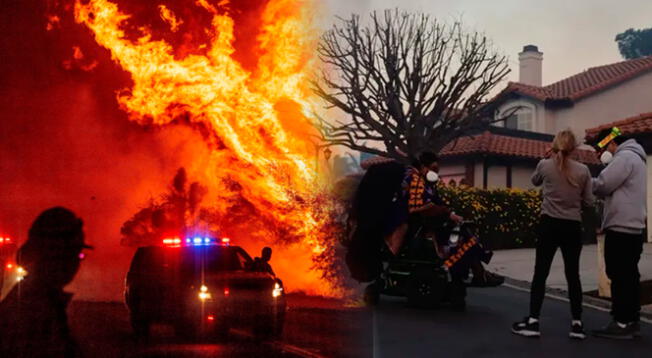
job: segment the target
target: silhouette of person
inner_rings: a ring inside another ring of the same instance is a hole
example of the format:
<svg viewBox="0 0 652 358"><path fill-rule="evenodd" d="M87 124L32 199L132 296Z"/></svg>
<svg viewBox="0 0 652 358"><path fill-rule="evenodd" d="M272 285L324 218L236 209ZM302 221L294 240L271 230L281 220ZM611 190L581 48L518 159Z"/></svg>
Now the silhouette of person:
<svg viewBox="0 0 652 358"><path fill-rule="evenodd" d="M261 257L254 258L253 267L253 271L267 272L273 275L275 275L274 271L273 271L269 262L271 258L272 253L272 249L269 247L264 247L262 250Z"/></svg>
<svg viewBox="0 0 652 358"><path fill-rule="evenodd" d="M82 220L69 210L61 207L55 207L42 212L33 223L28 234L28 239L17 252L17 262L28 272L23 280L17 284L0 304L0 357L28 357L76 357L80 355L75 342L71 336L67 321L66 308L72 294L63 291L63 287L72 281L79 268L82 257L82 248L92 248L84 243L83 224Z"/></svg>

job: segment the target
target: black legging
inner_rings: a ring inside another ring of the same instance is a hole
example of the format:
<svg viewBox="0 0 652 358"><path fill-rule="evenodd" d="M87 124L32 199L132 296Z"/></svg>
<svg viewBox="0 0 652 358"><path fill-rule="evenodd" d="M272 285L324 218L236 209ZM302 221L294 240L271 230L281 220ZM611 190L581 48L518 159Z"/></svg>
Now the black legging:
<svg viewBox="0 0 652 358"><path fill-rule="evenodd" d="M561 248L563 258L573 319L580 320L582 312L582 291L579 273L579 262L582 245L582 229L580 221L557 219L543 214L540 225L540 233L537 244L535 269L531 287L530 308L530 317L538 319L545 294L545 285L557 247Z"/></svg>

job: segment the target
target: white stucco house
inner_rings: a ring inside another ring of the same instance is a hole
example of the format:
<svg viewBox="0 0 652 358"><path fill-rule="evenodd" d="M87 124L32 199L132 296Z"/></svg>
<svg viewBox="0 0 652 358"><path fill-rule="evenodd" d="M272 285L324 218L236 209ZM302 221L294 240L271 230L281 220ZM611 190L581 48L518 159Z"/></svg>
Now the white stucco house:
<svg viewBox="0 0 652 358"><path fill-rule="evenodd" d="M527 45L519 55L520 70L519 75L519 82L511 82L493 101L500 106L497 116L513 108L521 107L517 112L501 125L511 128L542 133L554 134L563 129L571 128L580 139L589 128L652 111L652 56L590 68L580 73L545 86L541 85L542 78L543 56L536 46Z"/></svg>
<svg viewBox="0 0 652 358"><path fill-rule="evenodd" d="M530 176L537 163L544 155L558 131L570 128L580 140L595 129L620 123L626 133L634 134L643 143L647 153L652 155L652 77L652 56L594 67L547 85L542 84L543 54L535 45L527 45L519 55L519 82L509 82L503 90L489 102L495 110L496 123L482 131L474 133L448 144L440 154L442 158L440 175L444 181L464 181L471 185L482 188L513 187L531 189ZM592 150L587 147L577 153L577 159L589 165L595 175L600 169L600 164ZM652 161L649 161L648 192L648 209L652 214ZM361 162L363 168L383 159L374 158ZM507 114L511 114L507 119L497 122Z"/></svg>
<svg viewBox="0 0 652 358"><path fill-rule="evenodd" d="M652 111L652 57L648 57L590 68L580 73L547 85L542 86L543 54L535 45L527 45L519 55L519 82L510 82L491 102L496 108L496 119L504 118L506 114L512 114L505 120L495 124L518 134L512 137L528 137L521 132L531 133L530 139L537 139L531 134L538 133L538 139L549 143L558 131L568 128L572 129L578 138L584 138L586 130L602 125ZM532 163L524 162L502 164L505 158L501 158L497 163L490 161L489 166L485 171L488 178L478 177L484 181L475 180L474 185L480 187L492 187L499 186L528 188ZM511 147L528 148L527 153L534 153L536 144L513 138ZM593 156L580 152L580 160L590 165L599 165ZM512 150L512 158L525 158L521 150ZM539 159L546 150L539 150Z"/></svg>

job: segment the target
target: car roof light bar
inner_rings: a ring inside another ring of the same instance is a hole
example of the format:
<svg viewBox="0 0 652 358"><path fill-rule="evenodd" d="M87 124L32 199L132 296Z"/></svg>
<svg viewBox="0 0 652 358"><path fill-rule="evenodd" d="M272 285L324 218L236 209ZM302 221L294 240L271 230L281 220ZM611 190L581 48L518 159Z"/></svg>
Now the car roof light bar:
<svg viewBox="0 0 652 358"><path fill-rule="evenodd" d="M181 246L212 246L216 245L225 246L230 246L230 238L223 238L219 240L209 237L204 237L194 236L192 237L188 237L183 240L178 237L170 238L166 238L162 240L163 245L168 246L176 247Z"/></svg>
<svg viewBox="0 0 652 358"><path fill-rule="evenodd" d="M175 246L179 246L181 243L181 239L178 237L175 237L171 238L167 238L163 239L163 243L164 245Z"/></svg>

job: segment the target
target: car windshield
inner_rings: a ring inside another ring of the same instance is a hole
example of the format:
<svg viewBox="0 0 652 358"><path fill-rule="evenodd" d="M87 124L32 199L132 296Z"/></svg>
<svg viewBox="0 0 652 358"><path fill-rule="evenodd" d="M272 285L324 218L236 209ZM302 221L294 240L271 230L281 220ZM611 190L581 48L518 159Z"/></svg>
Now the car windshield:
<svg viewBox="0 0 652 358"><path fill-rule="evenodd" d="M244 270L250 258L246 257L235 248L231 247L209 246L204 246L200 247L192 247L181 250L180 266L181 272L195 272L202 271L206 273L225 271L233 271Z"/></svg>

